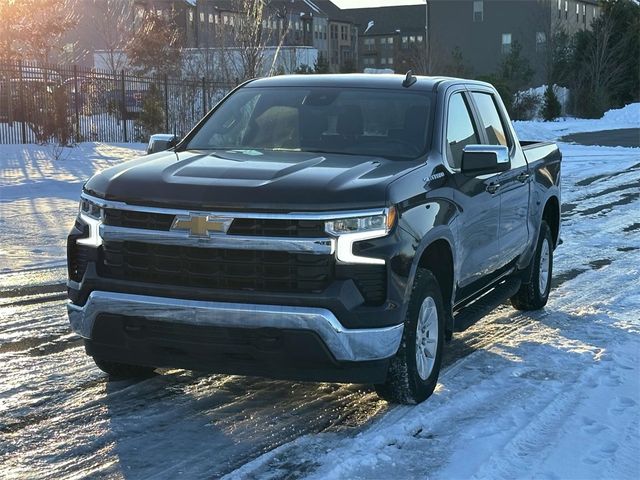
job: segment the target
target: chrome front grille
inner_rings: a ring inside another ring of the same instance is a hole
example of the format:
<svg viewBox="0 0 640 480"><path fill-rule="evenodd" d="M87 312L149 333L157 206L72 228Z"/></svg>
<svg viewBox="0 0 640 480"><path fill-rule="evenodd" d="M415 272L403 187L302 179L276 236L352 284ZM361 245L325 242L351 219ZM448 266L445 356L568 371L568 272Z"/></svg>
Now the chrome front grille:
<svg viewBox="0 0 640 480"><path fill-rule="evenodd" d="M318 220L245 218L235 218L226 235L275 237L310 238L318 238L326 236L324 221ZM140 229L161 231L165 232L170 231L175 215L150 212L145 212L111 209L104 209L104 225L116 227Z"/></svg>
<svg viewBox="0 0 640 480"><path fill-rule="evenodd" d="M338 263L335 256L337 239L325 232L325 222L337 218L347 218L369 215L371 211L312 213L297 212L281 213L213 212L138 206L86 196L103 210L98 223L99 258L96 266L98 275L117 280L186 287L242 291L297 293L320 293L334 281L353 281L367 305L381 305L386 300L387 288L386 265L359 265ZM72 251L75 261L73 275L80 280L86 262L81 251ZM201 229L203 218L209 228Z"/></svg>

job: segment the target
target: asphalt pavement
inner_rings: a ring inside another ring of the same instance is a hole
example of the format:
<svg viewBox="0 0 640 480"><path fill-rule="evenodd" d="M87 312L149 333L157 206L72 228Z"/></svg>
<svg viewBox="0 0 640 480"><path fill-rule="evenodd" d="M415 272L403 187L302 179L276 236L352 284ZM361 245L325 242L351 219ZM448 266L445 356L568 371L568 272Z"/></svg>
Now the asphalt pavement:
<svg viewBox="0 0 640 480"><path fill-rule="evenodd" d="M573 134L562 137L559 141L566 142L570 142L583 145L606 146L640 147L640 128L629 128L631 129L607 130Z"/></svg>

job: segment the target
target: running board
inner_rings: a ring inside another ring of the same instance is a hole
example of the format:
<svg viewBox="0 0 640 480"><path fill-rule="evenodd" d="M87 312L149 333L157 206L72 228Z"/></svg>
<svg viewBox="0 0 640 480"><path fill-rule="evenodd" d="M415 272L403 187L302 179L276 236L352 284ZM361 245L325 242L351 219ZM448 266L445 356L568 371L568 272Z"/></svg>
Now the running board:
<svg viewBox="0 0 640 480"><path fill-rule="evenodd" d="M461 332L465 330L517 293L521 285L521 280L513 278L501 283L477 300L464 307L454 314L454 332Z"/></svg>

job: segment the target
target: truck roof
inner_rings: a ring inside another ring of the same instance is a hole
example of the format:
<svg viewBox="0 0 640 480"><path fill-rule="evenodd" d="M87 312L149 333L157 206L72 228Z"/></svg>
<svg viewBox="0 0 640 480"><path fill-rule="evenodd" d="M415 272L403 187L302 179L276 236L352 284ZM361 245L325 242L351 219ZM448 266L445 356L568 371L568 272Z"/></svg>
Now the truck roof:
<svg viewBox="0 0 640 480"><path fill-rule="evenodd" d="M296 87L303 86L325 87L399 89L406 88L402 85L405 75L394 74L320 74L302 75L285 75L255 79L245 86L250 87ZM440 85L445 84L450 85L460 83L467 84L474 84L488 86L485 82L448 77L415 75L417 80L414 84L407 88L408 90L433 91Z"/></svg>

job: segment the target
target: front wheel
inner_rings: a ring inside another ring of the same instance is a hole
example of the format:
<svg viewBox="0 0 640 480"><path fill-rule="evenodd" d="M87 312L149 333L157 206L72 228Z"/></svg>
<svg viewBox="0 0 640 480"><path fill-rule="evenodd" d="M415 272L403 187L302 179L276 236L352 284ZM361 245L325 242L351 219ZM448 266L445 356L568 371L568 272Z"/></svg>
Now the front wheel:
<svg viewBox="0 0 640 480"><path fill-rule="evenodd" d="M547 303L551 286L553 266L553 242L550 228L546 222L542 221L540 228L539 236L536 251L531 261L530 270L531 274L527 282L522 284L519 290L511 299L512 306L519 310L535 310L543 308Z"/></svg>
<svg viewBox="0 0 640 480"><path fill-rule="evenodd" d="M391 361L386 382L375 386L377 393L383 398L393 403L414 404L424 401L432 394L436 386L441 365L445 333L444 319L445 315L440 287L432 272L418 268L406 317L401 345L396 355Z"/></svg>

